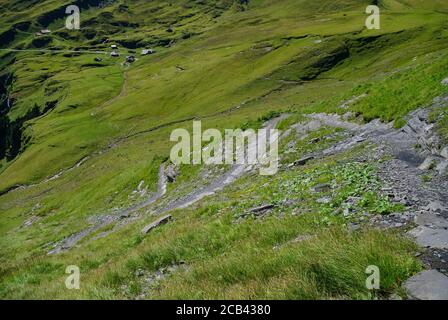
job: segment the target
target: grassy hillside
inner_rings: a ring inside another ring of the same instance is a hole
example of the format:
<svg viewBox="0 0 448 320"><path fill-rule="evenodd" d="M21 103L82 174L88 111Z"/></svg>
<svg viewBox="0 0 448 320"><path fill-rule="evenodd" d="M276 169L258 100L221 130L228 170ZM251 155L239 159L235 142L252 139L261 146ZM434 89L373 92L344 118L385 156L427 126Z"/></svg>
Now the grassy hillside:
<svg viewBox="0 0 448 320"><path fill-rule="evenodd" d="M448 2L440 0L379 0L382 13L381 30L367 30L364 25L368 0L294 0L210 1L163 0L74 1L81 7L81 30L64 29L66 1L0 0L0 76L2 98L0 119L0 296L4 298L134 298L149 290L148 298L365 298L384 297L399 290L401 282L422 268L414 257L415 245L397 233L366 229L354 234L347 231L347 220L330 215L331 208L317 203L310 189L317 182L341 181L340 195L365 192L367 186L350 184L351 176L375 179L375 167L351 166L362 149L313 163L309 168L279 174L270 181L258 176L244 177L235 184L189 208L173 212L176 221L144 237L139 230L155 218L144 208L141 218L97 240L91 240L105 230L98 230L70 250L56 255L46 255L53 244L85 228L98 217L143 201L132 193L142 180L149 191L156 191L158 168L169 156L171 130L181 127L191 129L192 119L202 119L204 128L231 128L261 125L263 116L287 111L294 119L311 112L355 112L364 123L376 118L401 126L405 115L447 91L440 81L448 76ZM234 223L234 218L252 206L278 200L292 190L298 206L281 208L271 218ZM179 179L170 186L165 201L189 189L205 168L181 168ZM381 265L385 271L383 291L373 294L364 287L366 265ZM153 287L145 288L137 274L180 265L187 266ZM82 271L82 290L69 292L64 286L66 265L79 265ZM384 204L376 193L370 211L394 210L392 203ZM365 94L345 111L338 108L345 100ZM300 234L314 236L299 246L290 242ZM120 58L110 57L110 43L120 46ZM133 53L138 61L125 66L123 58ZM142 48L155 48L155 55L139 56ZM53 32L40 38L34 34L45 27ZM300 210L310 215L292 214ZM32 219L30 228L23 224Z"/></svg>

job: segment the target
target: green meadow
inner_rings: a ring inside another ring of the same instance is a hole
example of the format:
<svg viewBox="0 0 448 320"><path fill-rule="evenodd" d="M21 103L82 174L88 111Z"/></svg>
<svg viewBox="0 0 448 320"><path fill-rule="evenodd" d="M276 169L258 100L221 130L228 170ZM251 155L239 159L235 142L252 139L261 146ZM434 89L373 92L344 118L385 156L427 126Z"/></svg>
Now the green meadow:
<svg viewBox="0 0 448 320"><path fill-rule="evenodd" d="M137 204L145 199L132 194L142 180L150 193L156 191L159 167L170 156L170 133L177 128L192 129L192 119L202 120L203 129L257 127L273 115L284 113L291 115L277 126L284 131L311 112L356 113L361 123L377 119L402 127L405 115L448 91L440 82L448 76L448 2L440 0L381 0L381 30L368 30L365 26L367 0L251 0L247 6L240 1L117 0L98 7L99 1L84 1L81 10L81 30L64 29L66 1L0 0L0 73L2 100L0 106L0 225L0 298L7 299L374 299L402 293L401 283L423 268L415 255L419 248L400 232L364 227L351 233L347 228L352 218L333 214L348 197L361 196L360 210L382 215L403 211L381 195L376 162L359 163L359 156L369 151L368 144L267 178L251 172L229 186L187 208L170 211L174 220L143 236L140 229L157 218L148 207L139 210L139 218L121 227L107 226L82 239L74 248L54 255L47 254L52 245L88 227L97 218ZM179 176L159 202L168 203L204 182L205 167L181 166ZM331 128L324 128L294 145L299 154L288 156L285 152L284 164L310 152L309 140L332 134L336 142L338 132ZM382 269L382 290L370 291L365 287L366 267L375 264ZM65 288L66 266L79 265L81 272L81 290L69 290ZM319 183L333 184L332 203L320 203L312 188ZM251 208L268 203L277 204L271 214L263 218L241 216ZM145 275L175 268L159 281L144 282ZM446 112L438 124L441 135L448 139ZM119 45L120 58L110 57L110 43ZM154 48L156 53L141 57L141 48ZM126 55L134 54L138 59L130 64L123 64ZM345 101L362 96L344 110L339 107ZM324 149L329 142L323 139L311 151ZM39 37L34 34L47 26L51 34ZM287 140L279 145L282 152L287 150ZM96 237L108 230L106 237ZM293 203L284 206L285 198Z"/></svg>

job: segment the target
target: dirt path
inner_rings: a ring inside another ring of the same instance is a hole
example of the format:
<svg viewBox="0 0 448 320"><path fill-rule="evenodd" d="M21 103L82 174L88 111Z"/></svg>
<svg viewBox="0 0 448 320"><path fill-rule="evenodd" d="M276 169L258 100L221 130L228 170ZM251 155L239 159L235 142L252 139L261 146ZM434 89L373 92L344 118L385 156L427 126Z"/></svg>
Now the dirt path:
<svg viewBox="0 0 448 320"><path fill-rule="evenodd" d="M158 190L152 197L136 205L118 212L112 215L107 215L98 217L96 222L91 226L66 238L56 245L48 254L55 254L69 249L76 245L81 240L102 228L121 220L121 226L125 225L139 218L131 215L139 210L149 206L165 195L167 188L167 178L165 170L165 165L161 165L159 171ZM170 203L164 207L156 211L156 214L161 214L165 212L177 209L185 208L193 204L207 196L211 195L232 183L246 172L254 168L250 165L233 165L229 170L216 178L209 184L199 188L193 191L183 198L179 200ZM288 116L285 115L268 121L264 127L267 130L275 128L278 122ZM257 145L248 145L248 151L253 152ZM110 231L98 235L96 238L106 236Z"/></svg>
<svg viewBox="0 0 448 320"><path fill-rule="evenodd" d="M94 223L89 227L79 232L75 233L56 244L47 254L55 254L69 249L76 245L81 240L100 229L116 222L122 219L126 219L133 213L152 204L162 197L166 192L167 179L165 171L165 166L163 163L159 169L159 175L157 190L151 197L138 204L110 215L99 216ZM105 236L105 233L99 236Z"/></svg>
<svg viewBox="0 0 448 320"><path fill-rule="evenodd" d="M383 191L396 201L405 204L407 208L406 213L402 215L382 216L370 223L376 226L387 228L401 227L411 229L409 235L415 238L416 242L426 249L422 259L428 270L408 280L405 287L410 297L420 299L444 296L445 292L439 283L446 283L448 289L448 278L443 274L448 274L448 180L446 176L448 165L448 158L442 157L434 127L429 120L429 111L448 104L448 97L437 99L430 108L417 110L409 114L407 124L399 130L394 129L392 124L384 124L377 120L363 125L344 120L342 116L331 114L313 114L308 116L309 121L295 125L290 129L305 134L325 126L335 127L345 129L347 138L324 150L308 155L314 158L322 158L348 150L364 142L376 146L371 152L375 154L376 159L391 157L379 165L379 174L384 184ZM218 192L255 167L247 165L233 165L230 169L213 179L209 184L199 187L180 199L174 200L157 209L154 213L159 215L169 211L188 207L204 198ZM166 174L162 165L159 172L158 192L149 199L137 205L121 211L112 216L104 216L93 226L71 236L58 245L51 253L56 253L74 246L77 242L98 229L121 219L126 224L141 217L132 217L132 213L151 205L166 193ZM286 115L266 122L265 128L269 129L274 128ZM424 176L429 174L433 175L431 179L425 181ZM249 150L255 146L248 146Z"/></svg>
<svg viewBox="0 0 448 320"><path fill-rule="evenodd" d="M407 281L404 286L409 298L416 299L448 299L448 157L435 131L434 125L429 120L429 111L448 105L448 96L437 98L430 108L416 110L408 115L406 125L401 129L395 130L391 124L384 124L378 121L373 121L364 125L357 124L346 121L340 116L329 114L314 114L309 116L310 120L307 124L296 125L295 129L301 133L312 131L324 126L343 128L349 133L349 137L325 150L307 156L321 158L350 149L363 142L368 142L376 146L372 152L377 160L389 156L389 160L383 161L379 166L379 175L384 184L383 192L395 201L406 205L406 211L403 215L379 216L371 221L372 225L384 228L400 228L404 230L410 230L408 234L425 250L421 258L427 269Z"/></svg>
<svg viewBox="0 0 448 320"><path fill-rule="evenodd" d="M218 177L209 184L199 188L186 196L169 204L166 206L156 211L157 214L161 214L171 210L185 208L199 201L205 197L213 194L231 184L247 172L254 169L254 165L233 165L229 170L222 175ZM274 129L279 122L287 117L287 115L283 115L283 116L272 119L265 124L264 128L268 130ZM256 152L257 145L249 145L248 148L247 153Z"/></svg>
<svg viewBox="0 0 448 320"><path fill-rule="evenodd" d="M127 91L128 79L128 70L125 70L123 73L123 82L119 94L112 98L106 101L97 107L95 110L96 111L99 109L101 109L108 106L112 104L119 99L126 95Z"/></svg>
<svg viewBox="0 0 448 320"><path fill-rule="evenodd" d="M2 191L0 189L0 196L13 191L31 188L59 178L65 174L81 166L88 160L97 156L101 155L111 149L117 147L121 143L141 135L149 133L178 124L184 123L190 121L197 120L201 120L231 113L240 109L241 106L234 106L226 110L199 117L189 117L171 121L139 131L117 138L105 147L98 150L83 158L71 167L62 170L56 174L37 183L25 185L14 185ZM123 84L122 90L118 96L111 99L102 104L99 108L102 106L108 105L114 101L125 92L125 85Z"/></svg>

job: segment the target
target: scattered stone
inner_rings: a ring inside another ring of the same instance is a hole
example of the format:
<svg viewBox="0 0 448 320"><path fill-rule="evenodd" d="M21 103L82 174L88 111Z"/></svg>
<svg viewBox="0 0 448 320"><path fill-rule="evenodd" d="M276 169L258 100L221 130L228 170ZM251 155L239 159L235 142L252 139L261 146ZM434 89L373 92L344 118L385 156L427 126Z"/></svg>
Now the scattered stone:
<svg viewBox="0 0 448 320"><path fill-rule="evenodd" d="M356 115L352 112L348 112L346 113L342 116L343 121L344 120L347 121L354 118L355 116Z"/></svg>
<svg viewBox="0 0 448 320"><path fill-rule="evenodd" d="M412 230L408 233L415 238L417 243L423 247L429 248L433 248L444 249L448 248L448 230L442 229L434 229L423 226L420 226Z"/></svg>
<svg viewBox="0 0 448 320"><path fill-rule="evenodd" d="M289 199L285 199L282 201L282 205L287 206L291 206L297 203L296 202L296 201Z"/></svg>
<svg viewBox="0 0 448 320"><path fill-rule="evenodd" d="M188 266L183 262L179 262L179 264L175 264L164 267L162 267L155 271L151 271L143 269L138 269L135 273L136 279L140 285L141 289L140 294L135 298L138 300L146 299L150 292L157 287L160 282L166 279L171 276L175 273L182 270L184 271L188 271ZM124 294L129 294L129 287L124 285L121 289Z"/></svg>
<svg viewBox="0 0 448 320"><path fill-rule="evenodd" d="M346 199L345 204L349 206L349 207L354 206L363 198L359 197L351 196Z"/></svg>
<svg viewBox="0 0 448 320"><path fill-rule="evenodd" d="M36 216L33 216L27 220L23 223L23 227L29 227L40 218Z"/></svg>
<svg viewBox="0 0 448 320"><path fill-rule="evenodd" d="M436 164L436 158L433 156L428 156L424 161L419 167L420 170L425 171L430 170L434 168Z"/></svg>
<svg viewBox="0 0 448 320"><path fill-rule="evenodd" d="M294 149L296 144L295 141L291 141L287 144L287 148L290 149Z"/></svg>
<svg viewBox="0 0 448 320"><path fill-rule="evenodd" d="M324 197L317 199L316 202L322 204L326 204L330 203L332 199L329 197Z"/></svg>
<svg viewBox="0 0 448 320"><path fill-rule="evenodd" d="M137 195L141 197L145 196L147 192L148 192L147 187L144 186L145 182L144 180L141 180L138 185L136 189L132 191L130 196L129 197L129 198L133 198ZM114 211L119 211L119 209L118 208L114 208Z"/></svg>
<svg viewBox="0 0 448 320"><path fill-rule="evenodd" d="M446 78L442 80L441 83L443 85L448 85L448 78Z"/></svg>
<svg viewBox="0 0 448 320"><path fill-rule="evenodd" d="M128 212L123 212L125 213L121 213L119 216L120 219L125 219L130 217L130 213Z"/></svg>
<svg viewBox="0 0 448 320"><path fill-rule="evenodd" d="M141 277L145 274L145 270L141 269L139 269L135 271L135 276L140 277Z"/></svg>
<svg viewBox="0 0 448 320"><path fill-rule="evenodd" d="M173 183L176 179L179 173L179 171L178 167L174 165L169 165L166 170L166 174L168 181L168 182Z"/></svg>
<svg viewBox="0 0 448 320"><path fill-rule="evenodd" d="M357 223L350 223L348 226L348 228L349 232L353 232L358 230L362 227Z"/></svg>
<svg viewBox="0 0 448 320"><path fill-rule="evenodd" d="M248 211L243 213L239 215L236 221L236 222L240 222L244 219L252 215L258 217L263 217L266 211L273 209L276 206L272 204L268 204L262 206L253 208L248 210Z"/></svg>
<svg viewBox="0 0 448 320"><path fill-rule="evenodd" d="M398 201L401 205L402 204L407 207L411 206L413 204L405 197L401 199Z"/></svg>
<svg viewBox="0 0 448 320"><path fill-rule="evenodd" d="M142 49L141 54L141 55L145 56L143 55L148 55L156 53L155 52L155 50L151 49Z"/></svg>
<svg viewBox="0 0 448 320"><path fill-rule="evenodd" d="M439 272L435 270L426 270L408 279L404 285L406 291L409 298L419 300L448 300L448 277Z"/></svg>
<svg viewBox="0 0 448 320"><path fill-rule="evenodd" d="M171 220L172 218L172 216L170 215L166 215L148 225L144 228L142 229L142 233L145 234L149 233L151 230L159 226L160 225L165 224Z"/></svg>
<svg viewBox="0 0 448 320"><path fill-rule="evenodd" d="M302 166L309 162L310 161L314 159L314 156L306 156L308 157L304 157L296 161L295 161L293 165L296 166Z"/></svg>
<svg viewBox="0 0 448 320"><path fill-rule="evenodd" d="M442 202L436 201L431 201L424 209L427 211L433 212L440 213L444 212L446 210L445 206L440 203Z"/></svg>
<svg viewBox="0 0 448 320"><path fill-rule="evenodd" d="M271 209L275 207L273 204L267 204L269 205L264 205L259 207L253 208L248 211L251 213L258 213L266 211Z"/></svg>
<svg viewBox="0 0 448 320"><path fill-rule="evenodd" d="M436 171L441 175L445 174L448 170L448 160L442 160L436 167Z"/></svg>
<svg viewBox="0 0 448 320"><path fill-rule="evenodd" d="M445 147L441 150L440 155L446 159L448 159L448 147Z"/></svg>
<svg viewBox="0 0 448 320"><path fill-rule="evenodd" d="M424 226L432 228L443 228L447 229L448 227L448 220L442 218L436 215L426 212L425 212L415 216L414 220L416 224L420 226Z"/></svg>
<svg viewBox="0 0 448 320"><path fill-rule="evenodd" d="M330 185L325 183L320 183L322 184L317 184L317 185L313 187L313 191L317 193L328 192L332 190L331 186Z"/></svg>

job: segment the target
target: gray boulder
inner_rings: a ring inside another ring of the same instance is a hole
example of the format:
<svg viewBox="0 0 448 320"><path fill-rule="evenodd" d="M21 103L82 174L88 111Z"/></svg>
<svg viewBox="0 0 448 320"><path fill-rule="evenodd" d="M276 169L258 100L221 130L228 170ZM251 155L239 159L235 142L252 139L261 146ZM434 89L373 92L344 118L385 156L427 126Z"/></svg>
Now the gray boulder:
<svg viewBox="0 0 448 320"><path fill-rule="evenodd" d="M409 231L409 234L414 237L416 241L420 246L428 248L443 249L448 249L448 230L442 229L435 229L429 228L425 226L420 226L416 228Z"/></svg>
<svg viewBox="0 0 448 320"><path fill-rule="evenodd" d="M177 166L171 165L167 167L166 172L166 176L169 182L171 183L175 181L179 173L179 170Z"/></svg>
<svg viewBox="0 0 448 320"><path fill-rule="evenodd" d="M427 211L438 213L442 213L447 210L446 209L446 208L441 202L437 201L430 201L426 207L423 208Z"/></svg>
<svg viewBox="0 0 448 320"><path fill-rule="evenodd" d="M160 225L162 225L168 223L172 218L172 216L170 215L166 215L148 225L142 229L142 233L145 234L149 233L152 230Z"/></svg>
<svg viewBox="0 0 448 320"><path fill-rule="evenodd" d="M446 159L448 159L448 147L445 147L441 150L440 155Z"/></svg>
<svg viewBox="0 0 448 320"><path fill-rule="evenodd" d="M322 184L318 184L313 187L313 191L317 193L328 192L332 190L331 186L330 185L325 183L320 183Z"/></svg>
<svg viewBox="0 0 448 320"><path fill-rule="evenodd" d="M420 170L425 171L429 170L435 167L436 165L436 158L433 156L428 156L424 161L419 167Z"/></svg>
<svg viewBox="0 0 448 320"><path fill-rule="evenodd" d="M439 272L435 270L426 270L414 276L407 280L404 286L407 294L410 299L421 300L448 300L448 277Z"/></svg>
<svg viewBox="0 0 448 320"><path fill-rule="evenodd" d="M417 225L432 228L447 228L448 230L448 220L445 219L439 216L428 212L424 212L424 213L419 214L414 217L414 220Z"/></svg>
<svg viewBox="0 0 448 320"><path fill-rule="evenodd" d="M436 170L440 175L444 175L448 170L448 160L443 160L436 166Z"/></svg>

